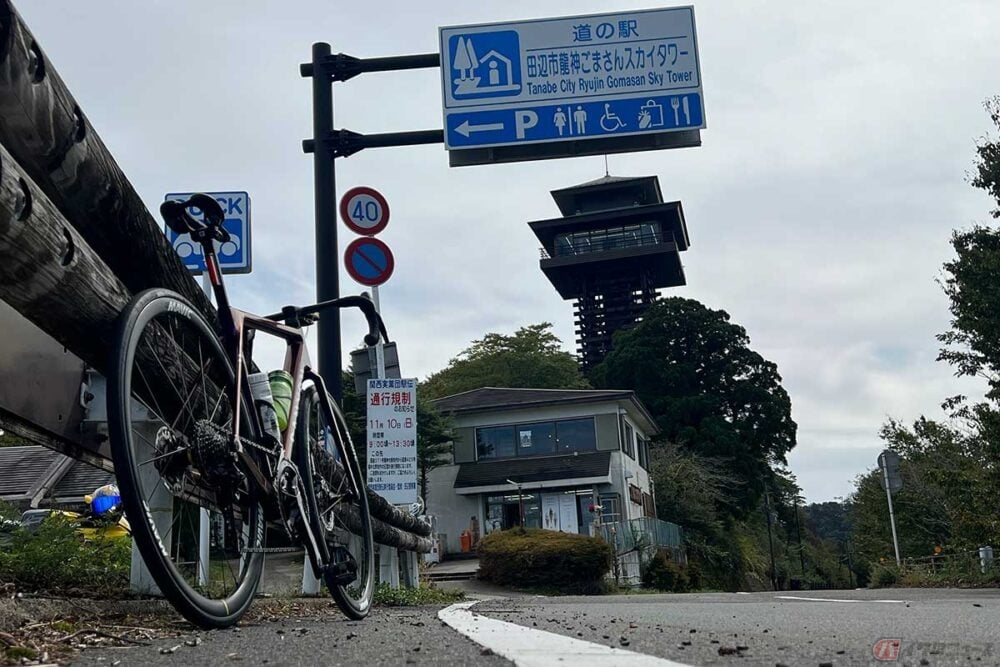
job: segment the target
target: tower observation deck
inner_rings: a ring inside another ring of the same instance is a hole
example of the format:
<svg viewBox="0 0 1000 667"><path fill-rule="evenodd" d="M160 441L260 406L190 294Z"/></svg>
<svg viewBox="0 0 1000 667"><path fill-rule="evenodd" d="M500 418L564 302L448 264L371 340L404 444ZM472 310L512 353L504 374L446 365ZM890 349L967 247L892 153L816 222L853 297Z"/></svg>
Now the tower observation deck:
<svg viewBox="0 0 1000 667"><path fill-rule="evenodd" d="M529 226L542 244L540 268L563 298L575 301L575 321L579 358L585 372L599 363L610 350L614 333L641 320L644 313L659 294L658 289L686 284L679 253L688 249L689 239L681 202L664 202L657 177L605 177L551 193L563 217L530 222Z"/></svg>

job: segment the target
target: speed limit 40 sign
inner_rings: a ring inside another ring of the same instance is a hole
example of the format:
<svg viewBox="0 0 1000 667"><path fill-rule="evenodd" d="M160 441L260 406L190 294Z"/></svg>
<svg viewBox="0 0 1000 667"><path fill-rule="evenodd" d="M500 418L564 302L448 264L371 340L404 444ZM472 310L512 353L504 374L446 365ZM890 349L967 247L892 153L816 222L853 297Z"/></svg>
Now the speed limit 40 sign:
<svg viewBox="0 0 1000 667"><path fill-rule="evenodd" d="M361 186L348 190L341 199L339 212L341 218L347 227L359 235L368 236L374 236L385 228L389 220L389 207L385 197L371 187Z"/></svg>

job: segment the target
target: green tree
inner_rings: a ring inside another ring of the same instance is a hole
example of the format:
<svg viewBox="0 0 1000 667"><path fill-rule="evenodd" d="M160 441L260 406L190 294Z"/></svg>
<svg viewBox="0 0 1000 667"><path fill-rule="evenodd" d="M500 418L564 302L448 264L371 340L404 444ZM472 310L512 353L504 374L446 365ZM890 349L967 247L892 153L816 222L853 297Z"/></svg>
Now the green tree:
<svg viewBox="0 0 1000 667"><path fill-rule="evenodd" d="M772 473L772 466L786 464L785 457L795 444L796 425L791 416L791 400L782 386L776 365L749 348L749 336L722 310L712 310L697 301L675 297L656 301L635 327L615 334L613 349L593 372L591 380L599 387L635 390L655 418L662 432L660 441L676 443L701 456L718 460L721 469L738 487L723 500L725 513L741 514L755 507Z"/></svg>
<svg viewBox="0 0 1000 667"><path fill-rule="evenodd" d="M837 501L808 504L804 508L805 522L810 531L820 539L829 540L839 543L846 543L850 537L851 533L848 503Z"/></svg>
<svg viewBox="0 0 1000 667"><path fill-rule="evenodd" d="M577 389L590 387L581 373L575 357L561 349L561 340L551 332L552 323L544 322L519 328L513 335L489 333L479 340L473 341L471 345L450 361L447 367L431 375L421 385L421 390L428 398L438 398L486 386L510 388L550 388Z"/></svg>
<svg viewBox="0 0 1000 667"><path fill-rule="evenodd" d="M971 229L954 231L951 241L957 257L944 265L943 287L950 301L951 329L937 337L944 345L938 358L954 366L958 375L984 377L989 383L988 398L995 402L1000 398L1000 281L1000 229L978 224ZM1000 141L988 135L977 142L977 158L971 184L989 194L997 205L990 213L995 218L1000 218ZM985 106L993 125L1000 129L1000 96L986 100Z"/></svg>

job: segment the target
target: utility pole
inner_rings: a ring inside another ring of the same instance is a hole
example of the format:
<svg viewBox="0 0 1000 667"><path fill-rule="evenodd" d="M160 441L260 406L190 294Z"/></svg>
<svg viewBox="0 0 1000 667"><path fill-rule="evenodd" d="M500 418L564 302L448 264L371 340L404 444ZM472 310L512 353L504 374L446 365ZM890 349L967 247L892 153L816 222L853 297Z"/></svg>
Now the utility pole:
<svg viewBox="0 0 1000 667"><path fill-rule="evenodd" d="M793 501L794 505L793 505L795 524L796 533L798 545L798 549L800 564L800 572L804 577L805 571L803 549L800 529L799 510L798 498L796 495Z"/></svg>
<svg viewBox="0 0 1000 667"><path fill-rule="evenodd" d="M766 520L768 536L770 559L770 575L773 592L778 590L777 584L775 558L772 534L772 521L769 497L769 493L765 488L764 499L765 497Z"/></svg>

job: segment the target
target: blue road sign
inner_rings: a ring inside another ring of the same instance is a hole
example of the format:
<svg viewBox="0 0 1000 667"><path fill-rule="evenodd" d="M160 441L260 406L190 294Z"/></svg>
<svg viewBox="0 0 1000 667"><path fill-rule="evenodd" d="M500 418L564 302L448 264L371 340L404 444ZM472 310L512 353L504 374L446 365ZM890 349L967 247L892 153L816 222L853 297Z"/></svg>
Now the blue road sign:
<svg viewBox="0 0 1000 667"><path fill-rule="evenodd" d="M376 286L385 283L393 273L394 267L394 258L392 252L385 243L374 237L361 237L351 242L345 251L344 260L344 266L349 275L358 283L368 286Z"/></svg>
<svg viewBox="0 0 1000 667"><path fill-rule="evenodd" d="M211 192L207 193L219 202L225 214L224 227L231 235L231 240L225 244L215 243L216 252L222 272L227 274L240 273L250 273L252 269L250 214L250 198L247 192ZM193 273L200 274L205 271L205 264L200 245L192 241L188 234L178 235L168 227L164 229L168 239L180 257L185 266ZM165 196L165 201L184 201L194 193L170 193ZM204 216L198 209L192 209L191 214L200 219Z"/></svg>
<svg viewBox="0 0 1000 667"><path fill-rule="evenodd" d="M469 26L440 28L445 144L449 150L546 142L575 141L615 136L693 130L706 128L693 7L675 8Z"/></svg>

